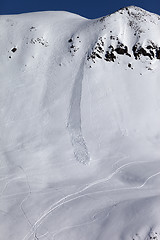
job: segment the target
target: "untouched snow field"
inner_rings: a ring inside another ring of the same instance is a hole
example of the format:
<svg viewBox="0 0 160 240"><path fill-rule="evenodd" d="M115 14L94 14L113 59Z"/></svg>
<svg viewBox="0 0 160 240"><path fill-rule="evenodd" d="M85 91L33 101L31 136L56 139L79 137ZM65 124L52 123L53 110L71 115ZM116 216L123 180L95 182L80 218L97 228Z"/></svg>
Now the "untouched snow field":
<svg viewBox="0 0 160 240"><path fill-rule="evenodd" d="M109 16L93 20L89 20L67 12L43 12L9 16L0 16L0 166L0 240L139 240L160 239L160 109L160 17L136 7L131 6L120 10Z"/></svg>

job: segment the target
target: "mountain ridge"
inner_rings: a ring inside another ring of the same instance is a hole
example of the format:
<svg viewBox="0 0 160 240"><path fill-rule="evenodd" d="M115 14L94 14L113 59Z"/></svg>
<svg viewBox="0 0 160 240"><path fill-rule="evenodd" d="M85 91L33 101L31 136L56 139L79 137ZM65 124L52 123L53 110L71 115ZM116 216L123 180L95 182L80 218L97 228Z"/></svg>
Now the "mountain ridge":
<svg viewBox="0 0 160 240"><path fill-rule="evenodd" d="M91 20L63 12L45 12L8 16L1 16L0 27L0 130L1 134L0 143L0 178L1 182L0 191L0 229L3 240L31 240L35 239L48 240L58 239L63 240L69 239L100 240L108 239L119 240L137 240L160 239L160 217L158 212L160 200L159 184L160 180L160 153L159 149L160 135L160 102L159 93L160 85L159 81L160 71L160 27L159 16L147 12L133 6L123 9L109 16Z"/></svg>

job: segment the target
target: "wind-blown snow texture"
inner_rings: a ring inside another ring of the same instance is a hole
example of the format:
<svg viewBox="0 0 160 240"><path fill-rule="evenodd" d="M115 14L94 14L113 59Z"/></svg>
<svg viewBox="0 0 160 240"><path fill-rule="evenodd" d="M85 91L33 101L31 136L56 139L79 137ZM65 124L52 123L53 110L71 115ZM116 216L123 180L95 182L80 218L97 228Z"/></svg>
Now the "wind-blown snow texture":
<svg viewBox="0 0 160 240"><path fill-rule="evenodd" d="M160 147L160 17L136 7L131 6L120 10L112 15L98 19L90 20L65 12L43 12L10 16L0 16L0 156L0 240L7 240L136 240L160 239Z"/></svg>

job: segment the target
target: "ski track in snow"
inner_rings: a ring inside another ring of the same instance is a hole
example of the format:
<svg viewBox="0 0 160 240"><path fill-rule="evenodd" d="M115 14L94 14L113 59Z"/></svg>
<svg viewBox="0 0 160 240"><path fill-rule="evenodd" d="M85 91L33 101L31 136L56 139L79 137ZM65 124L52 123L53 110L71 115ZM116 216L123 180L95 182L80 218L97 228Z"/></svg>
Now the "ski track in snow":
<svg viewBox="0 0 160 240"><path fill-rule="evenodd" d="M75 158L81 163L85 164L89 163L90 159L90 157L88 151L87 146L84 139L82 132L81 125L81 106L82 86L83 76L84 66L84 62L82 61L77 74L75 78L75 80L72 92L69 117L67 126L71 137L71 140L74 151Z"/></svg>
<svg viewBox="0 0 160 240"><path fill-rule="evenodd" d="M98 220L99 220L99 218L94 215L92 218L92 220L79 224L71 226L68 226L61 229L52 236L54 240L56 239L55 237L64 231L71 230L71 229L80 227L92 224ZM115 207L117 205L115 204L112 206L111 206L106 216L102 218L101 219L102 220L107 219Z"/></svg>
<svg viewBox="0 0 160 240"><path fill-rule="evenodd" d="M88 196L93 194L106 193L117 191L134 190L138 189L137 190L141 189L146 185L149 180L159 175L160 175L160 171L152 175L145 180L144 183L138 186L133 187L119 188L109 190L97 191L92 192L88 193L82 194L79 196L75 196L98 184L106 182L112 179L112 177L116 175L120 170L132 164L144 163L146 161L143 161L139 162L132 162L125 164L118 168L111 174L106 178L101 179L93 182L89 184L82 189L74 193L67 195L56 202L47 209L42 215L32 226L32 230L30 230L31 232L26 235L23 239L24 240L29 239L37 230L46 218L51 213L63 205L78 199L84 197ZM69 199L70 197L74 197L70 199ZM148 162L147 160L146 162Z"/></svg>
<svg viewBox="0 0 160 240"><path fill-rule="evenodd" d="M26 173L22 167L20 165L19 167L23 172L25 176L26 180L26 183L28 187L28 193L24 199L22 201L20 205L20 208L25 218L31 227L32 227L33 224L32 224L27 216L27 213L26 215L25 211L23 207L23 204L27 201L32 192L31 193L31 188L29 182L28 177Z"/></svg>

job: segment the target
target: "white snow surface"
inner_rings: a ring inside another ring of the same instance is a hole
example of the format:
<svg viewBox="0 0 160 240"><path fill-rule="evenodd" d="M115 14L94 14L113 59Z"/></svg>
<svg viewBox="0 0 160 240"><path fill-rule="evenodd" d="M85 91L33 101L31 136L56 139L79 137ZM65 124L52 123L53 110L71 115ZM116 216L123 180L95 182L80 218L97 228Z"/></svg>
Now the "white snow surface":
<svg viewBox="0 0 160 240"><path fill-rule="evenodd" d="M0 240L134 240L160 239L160 118L160 17L136 7L130 6L110 15L99 19L89 20L68 12L43 12L15 15L0 16L0 169Z"/></svg>

